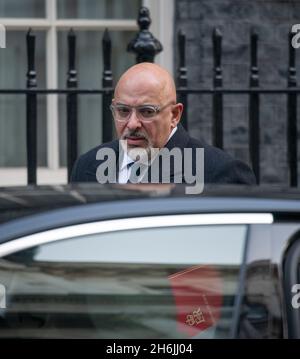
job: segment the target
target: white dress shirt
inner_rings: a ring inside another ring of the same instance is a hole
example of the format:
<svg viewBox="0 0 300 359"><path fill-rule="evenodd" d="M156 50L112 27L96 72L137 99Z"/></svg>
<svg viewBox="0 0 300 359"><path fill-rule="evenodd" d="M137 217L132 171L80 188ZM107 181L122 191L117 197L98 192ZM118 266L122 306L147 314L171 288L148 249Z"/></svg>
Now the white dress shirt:
<svg viewBox="0 0 300 359"><path fill-rule="evenodd" d="M123 156L122 162L119 173L118 179L118 183L127 183L131 173L131 167L128 167L129 164L134 162L130 156L129 157L127 153L124 153ZM167 141L168 142L172 136L173 136L177 129L177 125L171 132ZM144 176L141 176L141 180L142 178ZM147 170L143 171L146 172L146 171Z"/></svg>

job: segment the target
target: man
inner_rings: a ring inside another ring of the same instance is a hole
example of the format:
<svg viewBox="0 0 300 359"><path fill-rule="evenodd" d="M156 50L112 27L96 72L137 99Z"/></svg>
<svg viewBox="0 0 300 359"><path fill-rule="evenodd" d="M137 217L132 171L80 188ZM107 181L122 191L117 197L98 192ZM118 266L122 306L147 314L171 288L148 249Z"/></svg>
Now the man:
<svg viewBox="0 0 300 359"><path fill-rule="evenodd" d="M155 64L149 63L142 63L129 68L121 77L115 89L113 102L111 106L117 133L119 139L100 145L81 156L75 163L71 177L71 182L101 182L104 174L101 168L105 165L106 158L99 153L103 152L116 154L113 161L108 167L107 172L114 166L114 175L109 182L128 183L135 171L137 182L141 182L145 177L151 181L151 168L154 168L153 161L157 156L159 150L168 150L179 149L183 155L182 162L186 161L184 150L191 149L193 156L200 147L204 149L204 163L199 163L193 158L191 164L193 174L204 164L204 183L233 184L255 184L256 180L253 173L247 165L240 161L234 159L223 151L207 144L203 141L192 139L179 123L184 106L176 101L176 91L174 80L166 70ZM178 182L178 173L174 173L174 162L170 167L170 182ZM179 175L179 179L185 184L185 178L182 165L182 171ZM156 149L155 156L151 157L152 149ZM145 165L136 169L136 163ZM160 163L159 170L163 169ZM111 152L104 152L109 149Z"/></svg>

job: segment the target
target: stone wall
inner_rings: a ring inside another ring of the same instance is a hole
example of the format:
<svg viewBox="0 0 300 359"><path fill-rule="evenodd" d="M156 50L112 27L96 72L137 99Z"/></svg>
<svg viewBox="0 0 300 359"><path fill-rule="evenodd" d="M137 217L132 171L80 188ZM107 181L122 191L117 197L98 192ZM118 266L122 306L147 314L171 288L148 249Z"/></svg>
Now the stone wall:
<svg viewBox="0 0 300 359"><path fill-rule="evenodd" d="M300 22L300 0L176 0L176 6L175 37L180 29L186 34L187 42L186 56L187 62L189 87L210 87L212 83L212 68L213 64L212 51L212 32L214 27L218 27L223 35L223 79L224 87L243 88L247 87L249 83L250 47L250 31L253 26L259 34L259 74L261 87L286 87L287 83L288 57L288 33L292 25ZM261 183L269 183L288 184L289 178L286 156L287 149L286 134L286 95L261 95L260 123L261 163ZM244 95L225 95L224 100L224 149L236 157L249 163L248 136L248 98ZM212 123L211 95L189 95L189 128L191 135L197 138L201 137L211 143ZM300 73L300 49L296 51L298 75ZM175 57L175 63L179 62L177 51Z"/></svg>

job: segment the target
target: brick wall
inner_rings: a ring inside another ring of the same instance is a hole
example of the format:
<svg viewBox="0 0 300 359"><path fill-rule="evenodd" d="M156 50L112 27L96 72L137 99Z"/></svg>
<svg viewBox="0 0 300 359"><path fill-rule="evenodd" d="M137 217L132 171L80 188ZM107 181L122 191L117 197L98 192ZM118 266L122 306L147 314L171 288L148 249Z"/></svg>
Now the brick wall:
<svg viewBox="0 0 300 359"><path fill-rule="evenodd" d="M259 35L259 69L260 83L262 87L285 87L287 83L288 57L288 33L292 25L300 22L300 0L176 0L176 11L175 34L181 29L187 36L187 63L189 87L209 87L212 83L212 30L216 26L223 32L223 79L225 87L243 88L249 85L250 28L254 26ZM262 183L271 183L288 184L288 171L286 157L287 146L286 141L286 95L262 95L260 116L261 132L260 136L261 146L261 171ZM224 100L224 145L227 152L249 163L248 138L248 98L244 95L225 95ZM211 95L191 95L189 99L189 127L191 135L197 138L202 137L211 143L212 123L212 116ZM296 51L298 76L300 74L300 49ZM176 65L178 56L176 52L175 59Z"/></svg>

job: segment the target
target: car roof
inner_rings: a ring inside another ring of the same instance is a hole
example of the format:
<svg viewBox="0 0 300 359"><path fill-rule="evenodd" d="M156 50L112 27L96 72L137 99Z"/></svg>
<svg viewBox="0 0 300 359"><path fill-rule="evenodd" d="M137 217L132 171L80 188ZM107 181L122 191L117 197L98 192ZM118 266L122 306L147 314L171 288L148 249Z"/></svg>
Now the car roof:
<svg viewBox="0 0 300 359"><path fill-rule="evenodd" d="M244 186L206 186L204 192L198 195L185 195L186 186L178 185L107 185L89 184L83 184L60 186L31 186L0 189L0 244L14 238L46 230L82 223L123 218L164 215L214 213L272 213L274 221L294 221L300 219L300 194L293 190L283 191L279 188L267 189Z"/></svg>
<svg viewBox="0 0 300 359"><path fill-rule="evenodd" d="M132 200L165 198L172 199L180 198L191 199L202 199L203 207L205 207L203 200L214 199L215 206L211 207L214 211L218 210L218 205L220 210L240 210L241 206L253 210L283 211L300 212L300 191L296 189L286 188L278 186L236 186L230 185L224 186L210 185L206 185L203 193L196 195L188 195L185 193L186 185L163 184L127 185L114 184L102 185L95 183L83 183L81 184L45 186L0 187L0 223L21 217L61 208L80 206L87 204L126 201Z"/></svg>

